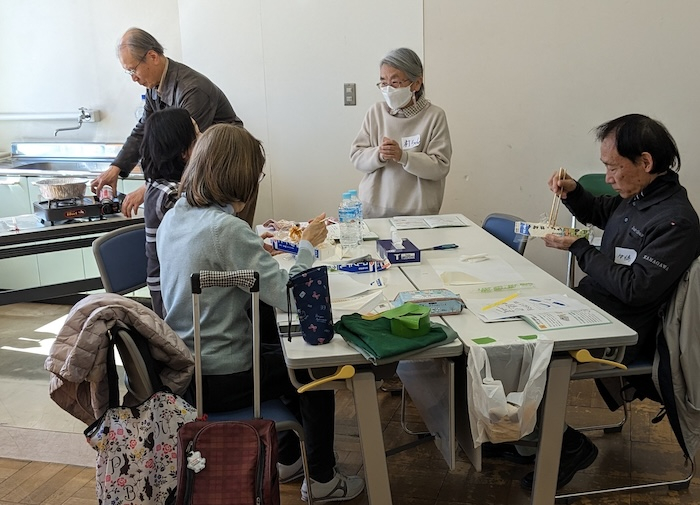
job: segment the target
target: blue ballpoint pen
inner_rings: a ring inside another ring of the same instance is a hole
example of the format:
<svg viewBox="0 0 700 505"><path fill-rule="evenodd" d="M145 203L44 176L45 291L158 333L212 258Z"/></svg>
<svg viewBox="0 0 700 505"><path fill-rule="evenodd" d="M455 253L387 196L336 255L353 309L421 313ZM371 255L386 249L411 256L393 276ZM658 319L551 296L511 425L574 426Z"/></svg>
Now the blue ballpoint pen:
<svg viewBox="0 0 700 505"><path fill-rule="evenodd" d="M436 250L442 250L458 248L459 247L458 245L453 243L448 243L450 244L446 244L438 245L433 247L423 248L419 250L421 251Z"/></svg>

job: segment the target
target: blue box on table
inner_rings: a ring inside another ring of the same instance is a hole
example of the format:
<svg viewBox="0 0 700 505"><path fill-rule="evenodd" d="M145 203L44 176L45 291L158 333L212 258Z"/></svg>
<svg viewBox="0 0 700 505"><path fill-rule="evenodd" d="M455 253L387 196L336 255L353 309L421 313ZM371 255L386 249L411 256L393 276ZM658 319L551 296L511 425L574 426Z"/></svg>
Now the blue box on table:
<svg viewBox="0 0 700 505"><path fill-rule="evenodd" d="M391 240L386 239L384 240L377 240L377 249L378 253L382 259L387 259L391 264L419 263L421 260L421 252L409 239L402 239L403 248L401 249L395 247Z"/></svg>

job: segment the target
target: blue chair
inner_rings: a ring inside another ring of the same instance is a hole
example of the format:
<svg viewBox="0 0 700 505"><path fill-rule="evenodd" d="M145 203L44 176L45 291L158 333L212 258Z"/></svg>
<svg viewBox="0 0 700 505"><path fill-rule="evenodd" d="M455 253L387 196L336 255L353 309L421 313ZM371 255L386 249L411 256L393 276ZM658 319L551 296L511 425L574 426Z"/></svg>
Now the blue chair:
<svg viewBox="0 0 700 505"><path fill-rule="evenodd" d="M99 237L93 242L92 247L102 282L106 292L121 294L130 293L147 285L147 260L145 250L146 236L144 223L124 227L114 230Z"/></svg>
<svg viewBox="0 0 700 505"><path fill-rule="evenodd" d="M492 213L485 217L481 227L523 256L527 242L527 237L522 235L516 234L514 229L516 221L523 221L522 219L512 215L500 213Z"/></svg>

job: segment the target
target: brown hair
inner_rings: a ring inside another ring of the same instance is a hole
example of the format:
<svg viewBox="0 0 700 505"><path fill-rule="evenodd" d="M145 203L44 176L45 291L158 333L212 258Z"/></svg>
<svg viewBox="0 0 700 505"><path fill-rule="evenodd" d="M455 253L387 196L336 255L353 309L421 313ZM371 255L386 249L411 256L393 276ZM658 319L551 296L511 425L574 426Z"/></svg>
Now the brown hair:
<svg viewBox="0 0 700 505"><path fill-rule="evenodd" d="M261 142L255 138L244 128L228 124L218 124L208 128L197 141L181 181L180 192L184 192L188 203L195 207L205 207L212 204L227 205L238 201L247 202L256 190L261 172L265 163L265 155Z"/></svg>

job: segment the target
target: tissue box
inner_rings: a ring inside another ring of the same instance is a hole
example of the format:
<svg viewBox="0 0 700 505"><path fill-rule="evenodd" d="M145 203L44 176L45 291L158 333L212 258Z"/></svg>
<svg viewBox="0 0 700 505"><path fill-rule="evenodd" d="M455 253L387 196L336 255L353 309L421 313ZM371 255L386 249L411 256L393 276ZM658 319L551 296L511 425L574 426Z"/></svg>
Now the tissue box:
<svg viewBox="0 0 700 505"><path fill-rule="evenodd" d="M421 252L409 239L402 239L403 249L396 249L391 240L377 240L377 251L382 259L387 259L391 264L419 263L421 259Z"/></svg>
<svg viewBox="0 0 700 505"><path fill-rule="evenodd" d="M446 315L457 314L461 312L464 306L464 302L458 295L451 291L446 289L430 289L426 290L408 291L398 293L393 302L394 306L399 306L405 303L412 303L428 307L431 315Z"/></svg>

